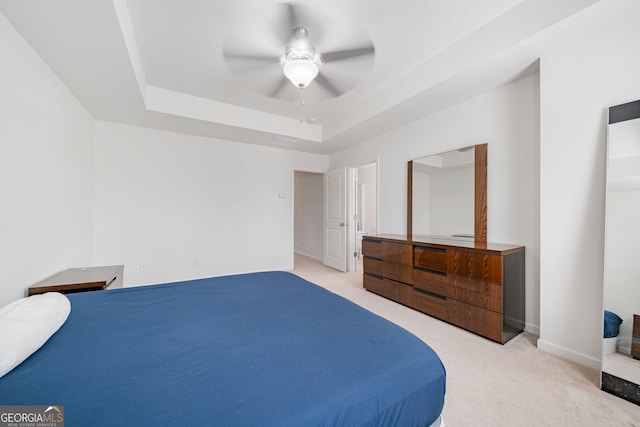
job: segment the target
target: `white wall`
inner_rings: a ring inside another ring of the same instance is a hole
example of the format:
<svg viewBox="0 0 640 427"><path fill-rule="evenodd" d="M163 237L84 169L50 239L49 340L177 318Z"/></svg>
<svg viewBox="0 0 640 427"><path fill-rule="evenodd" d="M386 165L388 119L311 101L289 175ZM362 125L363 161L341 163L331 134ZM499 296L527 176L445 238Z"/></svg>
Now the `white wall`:
<svg viewBox="0 0 640 427"><path fill-rule="evenodd" d="M640 2L633 0L605 0L582 13L571 21L566 38L557 37L554 43L555 49L540 60L541 137L540 158L540 255L540 296L541 300L539 348L593 367L599 367L601 349L603 274L606 108L640 98L640 57L638 53L640 36Z"/></svg>
<svg viewBox="0 0 640 427"><path fill-rule="evenodd" d="M295 214L294 225L294 244L296 252L316 259L321 260L323 255L323 174L295 171L295 191L294 210Z"/></svg>
<svg viewBox="0 0 640 427"><path fill-rule="evenodd" d="M294 169L322 172L327 169L328 158L323 156L160 131L97 121L95 127L95 259L98 264L124 263L124 286L147 284L243 272L293 268L293 239L292 202ZM194 259L199 259L200 266L194 266Z"/></svg>
<svg viewBox="0 0 640 427"><path fill-rule="evenodd" d="M526 245L526 328L534 333L538 333L540 303L539 298L538 170L539 130L539 108L538 75L533 74L508 85L466 101L331 156L331 169L356 163L364 159L379 156L379 179L380 233L406 233L406 211L407 161L425 156L481 143L488 143L488 237L491 242Z"/></svg>
<svg viewBox="0 0 640 427"><path fill-rule="evenodd" d="M0 306L25 295L25 289L43 278L69 267L88 265L92 259L92 207L93 119L84 108L4 17L0 14L0 128L0 257L3 266L0 278Z"/></svg>

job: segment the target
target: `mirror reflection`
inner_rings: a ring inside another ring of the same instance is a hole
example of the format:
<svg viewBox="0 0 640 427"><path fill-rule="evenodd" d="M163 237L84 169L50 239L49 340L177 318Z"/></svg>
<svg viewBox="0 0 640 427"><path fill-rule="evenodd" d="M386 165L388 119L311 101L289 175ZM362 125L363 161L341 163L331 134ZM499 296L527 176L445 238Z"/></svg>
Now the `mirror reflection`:
<svg viewBox="0 0 640 427"><path fill-rule="evenodd" d="M640 336L634 346L634 332L634 324L640 330L640 319L633 315L640 315L640 265L637 246L640 238L640 117L608 125L608 150L606 207L604 307L605 311L603 355L602 363L603 377L603 389L609 387L612 380L607 374L640 385L640 360L635 360L632 356L640 359Z"/></svg>
<svg viewBox="0 0 640 427"><path fill-rule="evenodd" d="M450 238L474 238L474 146L462 148L413 160L412 193L413 206L412 215L412 231L414 235L439 236Z"/></svg>

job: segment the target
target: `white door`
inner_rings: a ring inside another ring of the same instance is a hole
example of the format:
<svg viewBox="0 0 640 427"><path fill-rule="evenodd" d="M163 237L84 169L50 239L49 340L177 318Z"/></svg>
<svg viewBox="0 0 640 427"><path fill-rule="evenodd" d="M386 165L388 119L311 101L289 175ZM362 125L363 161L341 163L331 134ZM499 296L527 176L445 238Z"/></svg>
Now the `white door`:
<svg viewBox="0 0 640 427"><path fill-rule="evenodd" d="M346 219L347 215L346 202L346 180L347 172L346 168L341 168L324 173L324 249L323 264L343 272L347 270L347 255L346 251L348 223Z"/></svg>

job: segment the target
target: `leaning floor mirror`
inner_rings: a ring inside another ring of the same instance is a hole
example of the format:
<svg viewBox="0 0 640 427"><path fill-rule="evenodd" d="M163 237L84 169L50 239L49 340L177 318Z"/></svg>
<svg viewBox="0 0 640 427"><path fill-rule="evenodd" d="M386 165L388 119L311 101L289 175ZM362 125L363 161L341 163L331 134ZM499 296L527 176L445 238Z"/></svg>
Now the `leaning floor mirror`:
<svg viewBox="0 0 640 427"><path fill-rule="evenodd" d="M640 405L640 215L640 100L609 108L609 117L607 147L607 179L605 229L603 353L602 358L602 390L603 390Z"/></svg>

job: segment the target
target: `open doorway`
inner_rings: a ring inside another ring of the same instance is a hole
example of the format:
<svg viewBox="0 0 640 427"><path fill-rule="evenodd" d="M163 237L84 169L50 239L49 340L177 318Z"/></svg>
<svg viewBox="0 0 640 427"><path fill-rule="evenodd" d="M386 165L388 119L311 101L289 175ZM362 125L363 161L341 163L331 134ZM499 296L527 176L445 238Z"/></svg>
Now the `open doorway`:
<svg viewBox="0 0 640 427"><path fill-rule="evenodd" d="M378 172L377 161L372 161L350 167L350 185L349 216L352 220L348 238L349 242L348 249L350 256L349 266L348 271L362 271L362 237L365 235L374 235L378 233Z"/></svg>
<svg viewBox="0 0 640 427"><path fill-rule="evenodd" d="M346 237L341 252L347 257L340 271L362 271L362 236L367 235L374 235L378 233L378 163L376 159L351 166L345 171L347 176L345 189L340 198L347 205L345 223ZM298 254L323 262L325 253L325 198L324 190L326 174L301 171L294 171L293 230L293 253ZM295 256L293 264L295 268Z"/></svg>
<svg viewBox="0 0 640 427"><path fill-rule="evenodd" d="M294 253L306 256L321 261L323 254L323 173L317 173L298 171L294 171L294 249Z"/></svg>

